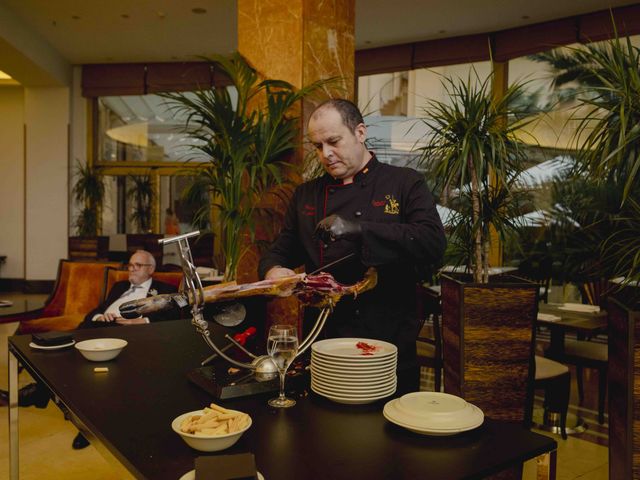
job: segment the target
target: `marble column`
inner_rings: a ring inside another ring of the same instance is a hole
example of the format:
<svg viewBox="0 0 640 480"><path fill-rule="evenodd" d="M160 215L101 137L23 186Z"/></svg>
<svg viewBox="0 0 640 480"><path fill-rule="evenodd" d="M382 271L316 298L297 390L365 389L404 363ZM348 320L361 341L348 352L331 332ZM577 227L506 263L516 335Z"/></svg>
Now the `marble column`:
<svg viewBox="0 0 640 480"><path fill-rule="evenodd" d="M299 88L321 79L338 78L337 82L326 88L322 97L342 97L354 99L354 69L355 47L354 38L355 0L335 0L319 2L315 0L238 0L238 51L266 78L285 80ZM303 118L308 114L313 105L304 105Z"/></svg>
<svg viewBox="0 0 640 480"><path fill-rule="evenodd" d="M238 50L264 78L284 80L299 88L320 80L336 78L335 82L325 86L321 92L303 103L301 112L297 112L302 120L301 133L304 133L308 117L317 103L330 97L340 97L354 99L354 75L355 45L354 40L355 0L332 0L328 1L306 0L238 0ZM293 298L269 302L268 318L293 322L301 317L301 309ZM257 255L254 248L243 257L238 274L238 282L253 280ZM301 135L300 145L292 162L301 165L306 155ZM284 207L273 205L273 210L282 211Z"/></svg>

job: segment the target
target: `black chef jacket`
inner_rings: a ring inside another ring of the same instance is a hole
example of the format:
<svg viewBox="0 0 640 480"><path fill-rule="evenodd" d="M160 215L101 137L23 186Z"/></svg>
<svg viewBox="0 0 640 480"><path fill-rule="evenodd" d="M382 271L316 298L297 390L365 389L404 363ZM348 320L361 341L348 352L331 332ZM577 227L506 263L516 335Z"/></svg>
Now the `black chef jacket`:
<svg viewBox="0 0 640 480"><path fill-rule="evenodd" d="M378 283L375 288L355 298L343 297L336 306L325 327L325 337L354 337L379 339L394 343L399 349L399 368L415 366L415 342L419 325L415 310L415 286L420 274L441 261L446 244L443 227L431 195L421 174L412 169L381 164L374 156L353 179L353 183L345 185L328 174L300 185L293 194L280 235L260 261L259 274L261 279L274 266L294 268L304 264L308 273L355 250L356 256L331 268L329 272L341 283L351 284L361 280L368 267L373 266L378 270ZM319 221L331 214L338 214L349 220L358 221L362 229L361 239L357 241L339 240L326 245L312 236ZM305 329L310 329L317 313L308 308L305 317Z"/></svg>

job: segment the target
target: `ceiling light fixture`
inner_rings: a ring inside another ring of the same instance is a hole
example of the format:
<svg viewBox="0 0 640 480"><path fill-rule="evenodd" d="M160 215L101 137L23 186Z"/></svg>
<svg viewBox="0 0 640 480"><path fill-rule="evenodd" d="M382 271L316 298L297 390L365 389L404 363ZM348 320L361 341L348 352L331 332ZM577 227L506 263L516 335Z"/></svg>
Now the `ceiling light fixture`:
<svg viewBox="0 0 640 480"><path fill-rule="evenodd" d="M207 10L205 8L197 7L196 8L192 8L192 13L197 14L203 14L207 13Z"/></svg>

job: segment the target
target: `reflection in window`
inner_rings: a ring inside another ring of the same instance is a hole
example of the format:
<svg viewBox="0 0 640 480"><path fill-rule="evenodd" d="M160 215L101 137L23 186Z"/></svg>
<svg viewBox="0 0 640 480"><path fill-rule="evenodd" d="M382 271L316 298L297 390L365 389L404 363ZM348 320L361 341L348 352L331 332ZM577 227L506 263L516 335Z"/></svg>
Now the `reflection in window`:
<svg viewBox="0 0 640 480"><path fill-rule="evenodd" d="M424 115L422 109L428 99L446 100L441 81L444 76L457 77L465 79L478 77L484 79L490 72L490 62L474 63L363 76L358 77L358 105L364 116L368 129L369 147L375 151L378 159L386 163L416 167L417 154L413 151L421 145L420 141L427 132L423 123L417 120Z"/></svg>
<svg viewBox="0 0 640 480"><path fill-rule="evenodd" d="M208 159L195 155L190 146L198 142L185 133L186 116L171 109L167 104L165 99L158 95L151 94L139 96L121 96L99 97L98 102L98 162L130 161L137 162L166 162L205 161ZM227 87L234 99L235 87Z"/></svg>

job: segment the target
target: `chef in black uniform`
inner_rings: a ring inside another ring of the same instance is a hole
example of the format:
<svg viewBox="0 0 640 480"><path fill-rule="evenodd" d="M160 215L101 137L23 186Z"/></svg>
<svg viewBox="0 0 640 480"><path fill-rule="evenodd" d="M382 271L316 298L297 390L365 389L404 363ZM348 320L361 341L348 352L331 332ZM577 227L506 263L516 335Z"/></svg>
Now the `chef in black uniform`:
<svg viewBox="0 0 640 480"><path fill-rule="evenodd" d="M345 99L332 99L321 104L311 115L308 126L308 135L327 174L298 186L287 211L283 227L277 239L260 261L259 274L261 278L271 279L294 274L293 269L303 264L308 273L352 252L357 253L353 257L330 268L329 272L341 283L352 284L362 279L368 267L375 267L378 272L378 283L375 288L355 298L342 298L327 321L324 334L325 338L352 337L380 339L395 344L399 351L398 368L399 392L417 390L419 382L415 342L419 325L416 315L415 284L432 266L441 262L446 244L444 232L433 198L426 185L423 175L414 170L380 163L365 146L366 126L356 105ZM309 307L305 313L305 328L310 329L318 313Z"/></svg>

